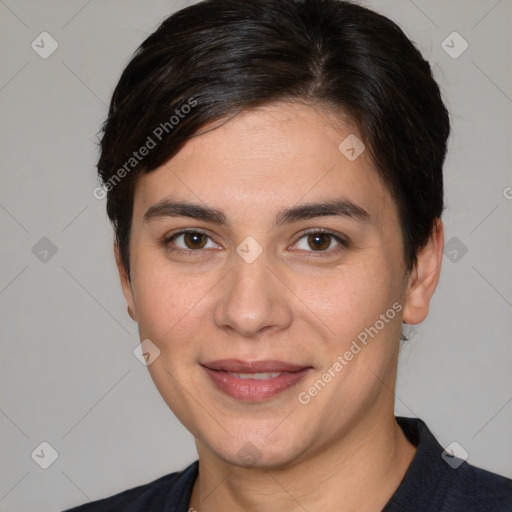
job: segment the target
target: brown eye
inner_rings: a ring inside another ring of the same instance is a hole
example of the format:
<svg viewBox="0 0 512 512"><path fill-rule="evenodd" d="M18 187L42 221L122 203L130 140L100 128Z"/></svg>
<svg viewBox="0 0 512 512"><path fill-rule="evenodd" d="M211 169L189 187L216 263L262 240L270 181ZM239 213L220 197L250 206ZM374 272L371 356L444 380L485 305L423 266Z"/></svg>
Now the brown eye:
<svg viewBox="0 0 512 512"><path fill-rule="evenodd" d="M208 237L202 233L196 232L188 232L183 234L183 240L188 249L200 249L204 248L207 242Z"/></svg>
<svg viewBox="0 0 512 512"><path fill-rule="evenodd" d="M315 250L324 250L328 249L331 243L331 236L324 233L315 233L308 235L308 242L309 246Z"/></svg>
<svg viewBox="0 0 512 512"><path fill-rule="evenodd" d="M205 252L201 249L208 249L217 248L216 244L211 239L207 234L196 230L185 230L166 238L163 242L165 247L171 253L191 255L199 255Z"/></svg>
<svg viewBox="0 0 512 512"><path fill-rule="evenodd" d="M321 253L332 254L343 249L348 248L348 242L341 237L336 235L333 233L319 229L315 229L305 233L298 241L295 245L297 249L306 253Z"/></svg>

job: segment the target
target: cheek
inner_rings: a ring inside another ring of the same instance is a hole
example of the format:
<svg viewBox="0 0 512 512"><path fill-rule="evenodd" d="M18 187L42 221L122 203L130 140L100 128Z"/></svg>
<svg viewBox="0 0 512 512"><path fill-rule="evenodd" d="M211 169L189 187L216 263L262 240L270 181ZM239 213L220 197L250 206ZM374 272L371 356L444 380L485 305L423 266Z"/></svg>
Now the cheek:
<svg viewBox="0 0 512 512"><path fill-rule="evenodd" d="M134 270L133 282L135 307L141 335L163 341L176 337L175 333L188 329L192 334L195 326L203 314L201 301L213 285L212 281L213 277L208 274L198 275L188 270L184 265L182 269L170 269L168 264L148 259L140 258Z"/></svg>
<svg viewBox="0 0 512 512"><path fill-rule="evenodd" d="M294 288L298 297L321 322L327 327L331 337L337 340L350 340L366 327L373 325L379 317L392 307L393 303L401 300L400 287L397 282L397 277L389 266L373 261L371 265L364 264L342 267L331 272L328 278L306 279L297 276Z"/></svg>

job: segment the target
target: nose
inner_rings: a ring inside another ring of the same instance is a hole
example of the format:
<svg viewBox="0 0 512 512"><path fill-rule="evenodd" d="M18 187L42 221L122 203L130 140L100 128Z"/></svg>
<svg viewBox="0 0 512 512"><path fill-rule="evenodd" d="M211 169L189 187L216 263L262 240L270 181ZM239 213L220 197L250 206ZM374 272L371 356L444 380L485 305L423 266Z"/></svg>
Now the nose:
<svg viewBox="0 0 512 512"><path fill-rule="evenodd" d="M291 305L291 293L280 278L276 276L277 270L270 268L264 251L255 261L249 263L235 253L233 257L233 265L231 271L226 277L219 300L216 305L214 315L215 322L218 328L231 330L246 338L255 338L264 331L277 330L283 330L290 326L293 317Z"/></svg>

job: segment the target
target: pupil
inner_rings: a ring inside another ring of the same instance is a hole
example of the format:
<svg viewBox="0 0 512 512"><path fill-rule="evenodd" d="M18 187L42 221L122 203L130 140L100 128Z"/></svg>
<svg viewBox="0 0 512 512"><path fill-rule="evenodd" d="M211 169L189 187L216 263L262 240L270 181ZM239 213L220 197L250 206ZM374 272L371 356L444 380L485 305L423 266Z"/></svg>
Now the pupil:
<svg viewBox="0 0 512 512"><path fill-rule="evenodd" d="M186 233L185 236L185 242L188 247L192 249L195 249L204 247L205 243L204 236L202 233ZM197 247L198 244L201 247ZM203 243L200 242L202 241Z"/></svg>
<svg viewBox="0 0 512 512"><path fill-rule="evenodd" d="M329 236L321 233L317 233L309 236L309 243L312 245L316 245L316 249L314 246L312 248L316 250L319 249L325 249L329 247L330 243Z"/></svg>

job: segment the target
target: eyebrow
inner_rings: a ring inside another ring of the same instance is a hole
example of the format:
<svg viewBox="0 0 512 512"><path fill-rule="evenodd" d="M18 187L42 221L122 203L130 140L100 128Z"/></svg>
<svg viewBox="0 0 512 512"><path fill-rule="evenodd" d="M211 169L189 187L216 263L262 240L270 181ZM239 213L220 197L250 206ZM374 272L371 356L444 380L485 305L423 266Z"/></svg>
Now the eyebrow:
<svg viewBox="0 0 512 512"><path fill-rule="evenodd" d="M344 217L361 222L369 222L371 216L365 209L346 199L337 199L299 205L278 212L273 226L277 226L323 216L333 216ZM183 201L176 201L165 199L147 209L143 217L143 222L149 222L153 220L168 217L186 217L204 221L223 226L229 227L230 223L224 213L220 210Z"/></svg>

